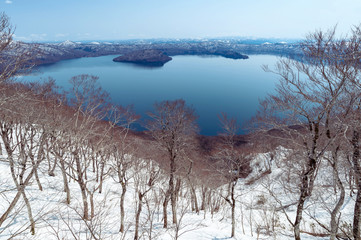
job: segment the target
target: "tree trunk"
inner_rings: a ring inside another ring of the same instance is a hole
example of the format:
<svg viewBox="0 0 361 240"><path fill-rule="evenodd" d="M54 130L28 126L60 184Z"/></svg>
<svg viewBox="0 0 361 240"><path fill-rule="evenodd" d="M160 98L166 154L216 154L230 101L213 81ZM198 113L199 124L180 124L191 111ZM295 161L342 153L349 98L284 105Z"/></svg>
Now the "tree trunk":
<svg viewBox="0 0 361 240"><path fill-rule="evenodd" d="M30 231L32 235L35 235L35 222L33 217L30 203L25 193L24 189L21 190L21 194L23 197L23 199L25 203L27 210L30 223Z"/></svg>
<svg viewBox="0 0 361 240"><path fill-rule="evenodd" d="M40 191L43 191L43 188L40 181L38 174L37 167L35 170L34 168L34 173L37 184ZM34 161L33 164L35 164Z"/></svg>
<svg viewBox="0 0 361 240"><path fill-rule="evenodd" d="M176 209L177 209L176 193L174 191L171 196L171 202L172 212L172 216L173 224L177 224L177 213Z"/></svg>
<svg viewBox="0 0 361 240"><path fill-rule="evenodd" d="M86 192L86 188L84 183L82 182L84 181L79 181L81 182L78 182L80 186L82 198L84 211L83 209L83 216L84 220L89 220L88 204Z"/></svg>
<svg viewBox="0 0 361 240"><path fill-rule="evenodd" d="M126 185L123 181L121 184L122 184L122 192L120 200L120 232L124 233L124 222L125 214L124 207L125 195L127 190Z"/></svg>
<svg viewBox="0 0 361 240"><path fill-rule="evenodd" d="M168 224L168 219L167 208L169 200L169 191L167 191L165 195L165 198L163 204L163 219L164 223L163 224L163 228L167 228Z"/></svg>
<svg viewBox="0 0 361 240"><path fill-rule="evenodd" d="M304 207L304 204L308 197L310 197L312 189L312 185L314 181L316 168L316 161L312 158L309 159L308 171L307 172L303 174L302 178L301 187L301 191L297 206L296 217L294 224L294 230L295 240L299 240L301 239L300 234L300 224L302 219L302 215Z"/></svg>
<svg viewBox="0 0 361 240"><path fill-rule="evenodd" d="M355 175L357 189L356 200L354 208L353 230L353 234L354 240L359 240L361 239L360 232L360 228L361 206L361 167L359 163L360 154L359 145L359 132L355 130L353 133L352 143L353 149L353 154L352 158L353 168Z"/></svg>
<svg viewBox="0 0 361 240"><path fill-rule="evenodd" d="M0 218L0 228L1 226L5 221L12 210L13 210L17 203L20 198L21 194L21 193L19 190L16 195L10 204L8 208L2 215Z"/></svg>
<svg viewBox="0 0 361 240"><path fill-rule="evenodd" d="M361 204L361 190L360 192L361 185L357 184L359 185L356 187L360 188L357 190L356 199L354 210L353 230L353 232L354 240L359 240L361 239L360 232L360 220L361 212L360 214Z"/></svg>
<svg viewBox="0 0 361 240"><path fill-rule="evenodd" d="M231 183L231 207L232 211L231 215L232 219L232 223L231 238L233 238L235 234L235 227L236 223L235 218L235 208L236 200L234 196L234 193L235 183Z"/></svg>
<svg viewBox="0 0 361 240"><path fill-rule="evenodd" d="M139 220L142 209L142 202L143 194L139 193L138 194L138 208L136 213L135 224L135 231L134 240L138 240L139 236L137 235L139 235L138 231L139 233Z"/></svg>
<svg viewBox="0 0 361 240"><path fill-rule="evenodd" d="M304 174L302 178L301 189L301 193L298 201L296 214L296 218L294 224L294 232L295 240L301 240L300 231L300 224L302 219L302 215L305 201L309 196L309 176L306 174Z"/></svg>
<svg viewBox="0 0 361 240"><path fill-rule="evenodd" d="M302 175L300 190L300 195L297 206L296 217L294 224L294 232L295 240L301 240L300 231L300 225L302 220L302 216L304 208L304 204L307 199L311 196L313 185L315 178L317 163L315 156L316 156L317 142L319 135L319 128L317 123L314 123L313 126L314 131L313 135L313 139L311 149L308 157L308 161L306 171Z"/></svg>
<svg viewBox="0 0 361 240"><path fill-rule="evenodd" d="M36 167L44 158L44 146L46 138L46 135L43 133L40 140L38 152L36 157L36 161L35 163L34 155L31 153L29 153L30 158L32 163L32 165L34 169L34 173L37 184L40 191L43 191L43 188L40 181L38 174L38 168ZM32 151L31 149L30 151Z"/></svg>
<svg viewBox="0 0 361 240"><path fill-rule="evenodd" d="M101 165L100 163L101 166L100 175L99 179L100 177L99 189L99 193L102 193L102 189L104 176L104 170L105 164L102 159Z"/></svg>
<svg viewBox="0 0 361 240"><path fill-rule="evenodd" d="M58 163L57 164L58 159L59 158L55 157L54 162L52 167L51 162L49 155L50 150L51 151L49 148L49 146L47 146L46 154L46 158L48 163L48 175L54 177L55 175L55 169Z"/></svg>
<svg viewBox="0 0 361 240"><path fill-rule="evenodd" d="M89 220L88 204L87 197L87 193L86 195L87 190L86 187L86 183L84 182L82 170L79 155L75 152L73 152L76 164L77 176L77 177L76 181L78 182L81 192L83 204L84 211L83 213L83 217L85 220Z"/></svg>
<svg viewBox="0 0 361 240"><path fill-rule="evenodd" d="M177 204L177 193L174 184L174 180L176 169L175 162L175 158L173 157L170 164L170 174L169 183L170 201L171 199L172 216L173 224L176 224L177 222L177 214L176 210Z"/></svg>
<svg viewBox="0 0 361 240"><path fill-rule="evenodd" d="M195 212L198 213L199 213L199 209L198 204L196 192L194 187L192 186L191 188L192 196L194 207Z"/></svg>
<svg viewBox="0 0 361 240"><path fill-rule="evenodd" d="M336 240L336 238L339 226L338 217L341 208L344 202L345 196L345 190L342 182L339 175L338 168L338 162L337 149L333 157L333 164L331 164L333 169L333 174L336 182L336 186L340 191L340 195L338 200L332 212L331 213L331 218L330 223L331 229L330 236L330 240Z"/></svg>
<svg viewBox="0 0 361 240"><path fill-rule="evenodd" d="M94 192L92 192L88 191L90 202L90 219L94 218L95 214L94 199Z"/></svg>
<svg viewBox="0 0 361 240"><path fill-rule="evenodd" d="M66 192L66 203L69 204L70 204L71 199L69 185L68 186L68 181L66 172L64 160L62 159L60 159L60 166L62 174L63 179L64 189L63 191Z"/></svg>
<svg viewBox="0 0 361 240"><path fill-rule="evenodd" d="M200 210L205 210L206 203L206 199L207 187L203 186L202 187L202 202Z"/></svg>

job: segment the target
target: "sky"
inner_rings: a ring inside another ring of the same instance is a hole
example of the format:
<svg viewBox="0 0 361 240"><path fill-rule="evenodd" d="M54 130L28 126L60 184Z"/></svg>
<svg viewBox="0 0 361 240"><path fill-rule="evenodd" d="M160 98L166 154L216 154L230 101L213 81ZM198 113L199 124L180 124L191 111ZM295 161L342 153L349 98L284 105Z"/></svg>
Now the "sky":
<svg viewBox="0 0 361 240"><path fill-rule="evenodd" d="M361 23L361 0L355 0L0 0L0 12L5 12L10 18L11 23L16 27L15 36L16 40L31 41L58 41L115 40L161 38L199 38L222 37L269 38L294 39L302 39L309 33L319 29L326 30L336 25L338 32L347 33L351 27Z"/></svg>

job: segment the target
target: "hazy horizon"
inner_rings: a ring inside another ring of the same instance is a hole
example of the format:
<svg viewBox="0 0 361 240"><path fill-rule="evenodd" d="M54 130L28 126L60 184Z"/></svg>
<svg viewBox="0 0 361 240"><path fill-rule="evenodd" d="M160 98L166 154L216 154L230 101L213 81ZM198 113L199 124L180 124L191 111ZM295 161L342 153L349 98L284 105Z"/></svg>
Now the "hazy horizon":
<svg viewBox="0 0 361 240"><path fill-rule="evenodd" d="M68 41L75 43L83 43L85 44L94 42L105 43L115 43L145 41L155 42L170 41L180 41L213 40L238 40L243 41L247 43L254 44L258 44L267 42L274 43L280 43L285 42L290 43L294 43L302 41L301 37L300 39L283 38L257 38L238 36L223 36L221 37L208 37L186 38L165 38L167 37L159 38L136 38L130 39L132 38L126 39L97 39L75 40L71 39L55 40L39 40L35 42L40 43L60 43ZM25 42L33 42L30 40L25 40Z"/></svg>
<svg viewBox="0 0 361 240"><path fill-rule="evenodd" d="M68 0L58 1L28 0L0 0L0 11L5 12L10 18L12 24L16 27L15 40L32 41L62 41L67 40L78 41L101 40L160 39L165 38L174 39L235 37L276 39L303 39L308 33L318 29L327 30L337 24L338 32L347 33L352 26L360 24L361 1L354 0L332 1L320 0L316 1L306 0L299 2L280 0L271 1L267 0L252 1L248 0L206 0L180 1L154 0L122 1L116 0L98 1L81 0L73 1Z"/></svg>

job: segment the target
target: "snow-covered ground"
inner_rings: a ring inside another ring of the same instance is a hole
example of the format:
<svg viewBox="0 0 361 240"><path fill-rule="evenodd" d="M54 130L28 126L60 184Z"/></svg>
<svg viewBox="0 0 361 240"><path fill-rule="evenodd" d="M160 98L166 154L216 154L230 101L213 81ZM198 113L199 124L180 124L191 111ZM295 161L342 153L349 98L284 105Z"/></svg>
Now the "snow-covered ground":
<svg viewBox="0 0 361 240"><path fill-rule="evenodd" d="M231 213L229 205L219 196L227 190L226 186L208 191L214 202L219 201L220 206L217 212L211 213L210 207L197 213L191 211L190 202L186 196L189 192L185 184L179 196L178 215L178 225L171 225L171 210L169 205L169 229L163 229L162 210L162 203L158 204L161 195L162 189L166 189L168 180L165 174L159 177L156 183L143 200L143 208L141 213L139 234L141 239L176 239L176 231L180 239L189 240L205 240L238 239L242 240L265 239L278 239L283 240L294 239L291 224L287 221L286 214L293 221L295 214L295 206L291 204L297 200L297 191L292 189L297 183L287 183L290 189L285 188L286 178L293 173L288 174L282 154L278 154L279 157L269 162L267 155L261 155L252 162L253 171L248 178L239 180L236 186L237 203L236 208L236 230L234 238L230 238L231 230ZM39 177L43 187L43 191L39 190L35 180L26 189L36 223L36 233L33 237L29 231L29 224L27 212L24 202L20 200L16 207L0 229L0 239L59 239L134 239L134 225L137 205L136 182L142 183L147 180L143 169L133 169L129 170L130 181L125 201L125 233L119 233L120 215L119 204L120 200L121 186L111 175L105 179L102 193L95 192L95 216L89 221L82 220L82 201L78 183L70 180L71 198L70 206L66 204L61 172L57 170L53 178L47 174L47 165L44 161L40 168ZM325 225L329 225L329 209L335 201L335 194L333 188L325 186L331 181L328 169L324 166L320 169L318 182L315 186L313 197L307 201L301 229L306 232L321 233L327 233L312 217ZM0 215L6 210L16 193L10 172L6 156L2 156L0 163ZM354 200L347 191L345 202L342 208L341 224L346 225L352 223ZM98 183L93 180L93 173L89 170L88 184L89 190ZM302 234L302 239L329 239L306 234ZM262 178L256 177L270 168L271 174L265 174ZM197 189L199 205L201 202L201 188ZM278 207L288 204L292 205L283 211ZM146 183L140 189L146 189ZM252 184L246 184L252 180Z"/></svg>

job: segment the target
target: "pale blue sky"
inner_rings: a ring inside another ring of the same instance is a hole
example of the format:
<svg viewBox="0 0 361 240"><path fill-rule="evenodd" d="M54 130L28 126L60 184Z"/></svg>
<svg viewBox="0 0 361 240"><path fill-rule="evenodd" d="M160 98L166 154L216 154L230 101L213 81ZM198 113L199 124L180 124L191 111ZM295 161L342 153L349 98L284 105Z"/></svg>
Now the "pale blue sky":
<svg viewBox="0 0 361 240"><path fill-rule="evenodd" d="M308 33L318 29L327 29L338 23L338 31L345 33L353 26L361 23L361 0L177 0L41 0L0 0L0 11L4 11L11 19L12 24L16 26L16 39L31 41L96 40L111 40L149 38L189 38L235 36L262 38L302 38Z"/></svg>

